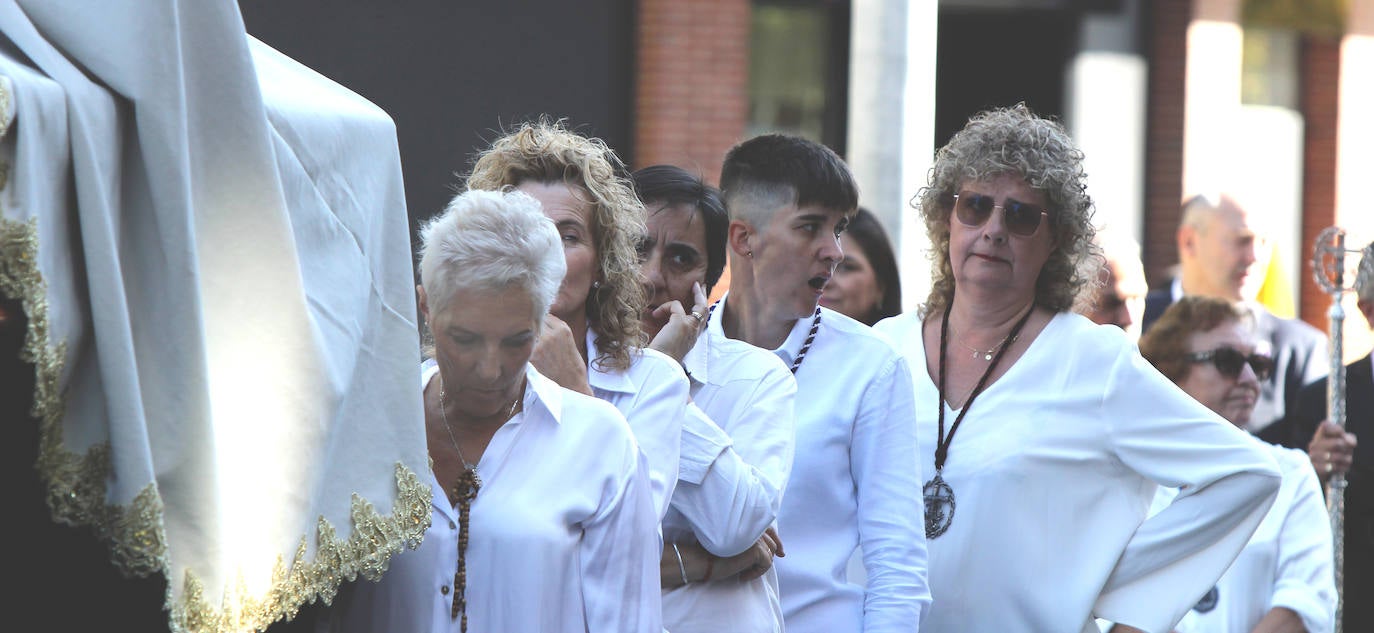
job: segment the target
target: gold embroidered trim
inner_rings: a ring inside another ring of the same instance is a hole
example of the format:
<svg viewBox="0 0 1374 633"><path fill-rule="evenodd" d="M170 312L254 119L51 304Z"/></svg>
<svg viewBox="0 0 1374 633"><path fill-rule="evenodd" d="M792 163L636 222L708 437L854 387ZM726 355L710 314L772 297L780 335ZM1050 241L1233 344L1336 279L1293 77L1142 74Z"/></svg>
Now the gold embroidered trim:
<svg viewBox="0 0 1374 633"><path fill-rule="evenodd" d="M248 595L242 581L226 589L221 607L217 608L205 599L203 583L191 573L186 574L183 587L183 604L170 606L173 631L206 632L262 630L275 621L294 618L305 603L321 600L326 604L331 604L341 582L355 580L360 576L369 580L378 580L387 569L391 557L406 547L415 549L431 523L432 489L403 464L397 462L395 470L398 492L393 515L382 517L369 502L355 494L352 499L351 518L354 525L353 533L347 541L338 538L334 527L322 517L317 522L318 549L314 561L306 561L307 543L303 536L289 567L281 557L274 567L271 590L264 599L256 599Z"/></svg>
<svg viewBox="0 0 1374 633"><path fill-rule="evenodd" d="M45 283L37 265L37 219L19 222L0 217L0 292L20 301L29 321L19 358L35 365L36 381L32 414L39 422L39 452L36 466L47 487L47 501L55 521L74 526L89 525L110 548L112 563L127 576L146 576L158 571L170 579L170 565L163 522L163 506L154 482L149 484L125 507L106 503L106 481L111 469L109 443L98 444L82 455L65 449L62 425L64 406L59 388L66 343L49 346L49 317ZM374 581L386 571L391 557L404 547L417 548L431 521L432 489L399 461L394 468L398 493L390 516L379 515L371 503L355 494L351 506L352 533L346 541L338 538L335 528L321 516L317 524L317 551L313 561L306 561L307 543L304 535L289 566L280 556L275 566L269 593L261 600L248 595L242 578L225 590L220 606L207 602L202 581L188 571L184 577L182 602L175 604L169 580L165 606L173 633L223 633L264 629L277 620L294 617L305 603L320 600L331 604L340 583L360 576Z"/></svg>

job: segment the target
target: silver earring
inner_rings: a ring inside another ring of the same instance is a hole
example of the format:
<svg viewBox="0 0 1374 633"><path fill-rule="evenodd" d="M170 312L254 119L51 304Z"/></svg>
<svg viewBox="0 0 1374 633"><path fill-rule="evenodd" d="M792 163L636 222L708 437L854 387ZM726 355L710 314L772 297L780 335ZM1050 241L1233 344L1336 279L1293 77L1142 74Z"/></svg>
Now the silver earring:
<svg viewBox="0 0 1374 633"><path fill-rule="evenodd" d="M601 286L601 282L599 281L594 281L592 285L592 289L595 290L599 289Z"/></svg>

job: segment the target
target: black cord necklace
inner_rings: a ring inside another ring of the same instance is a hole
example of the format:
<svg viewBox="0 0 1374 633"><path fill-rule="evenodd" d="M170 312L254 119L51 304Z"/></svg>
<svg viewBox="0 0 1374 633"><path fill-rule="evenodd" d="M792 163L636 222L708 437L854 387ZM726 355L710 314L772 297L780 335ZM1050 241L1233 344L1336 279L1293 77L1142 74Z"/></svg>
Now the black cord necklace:
<svg viewBox="0 0 1374 633"><path fill-rule="evenodd" d="M961 424L977 396L982 392L988 381L1011 345L1002 345L968 397L950 428L947 437L945 433L945 400L947 344L950 308L946 306L941 325L938 382L938 429L937 446L934 457L936 475L923 485L925 516L926 539L934 539L945 533L951 525L955 509L955 500L952 488L942 479L942 470L948 456L949 448L955 433ZM1033 306L1015 325L1004 341L1014 341L1034 310Z"/></svg>
<svg viewBox="0 0 1374 633"><path fill-rule="evenodd" d="M821 320L821 308L817 306L814 312L811 326L808 335L799 351L790 368L791 373L795 375L806 356L813 343L818 331ZM716 308L719 302L709 307L707 318L708 323Z"/></svg>

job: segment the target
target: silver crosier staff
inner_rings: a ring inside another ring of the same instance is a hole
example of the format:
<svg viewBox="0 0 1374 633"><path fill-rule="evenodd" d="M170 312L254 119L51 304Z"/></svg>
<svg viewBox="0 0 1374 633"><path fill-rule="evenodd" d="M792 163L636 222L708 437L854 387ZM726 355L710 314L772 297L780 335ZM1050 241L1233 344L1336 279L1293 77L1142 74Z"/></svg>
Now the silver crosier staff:
<svg viewBox="0 0 1374 633"><path fill-rule="evenodd" d="M1345 231L1337 227L1331 227L1324 230L1315 241L1312 263L1316 281L1331 297L1331 305L1328 311L1330 334L1330 369L1327 384L1327 403L1328 419L1343 430L1346 425L1346 377L1343 359L1343 325L1345 314L1341 296L1350 289L1346 285L1346 255L1362 251L1345 249ZM1347 483L1343 473L1337 472L1330 476L1327 499L1330 524L1332 530L1335 580L1338 600L1335 618L1335 633L1341 633L1344 603L1343 592L1344 528L1344 494ZM1373 244L1365 250L1374 250Z"/></svg>

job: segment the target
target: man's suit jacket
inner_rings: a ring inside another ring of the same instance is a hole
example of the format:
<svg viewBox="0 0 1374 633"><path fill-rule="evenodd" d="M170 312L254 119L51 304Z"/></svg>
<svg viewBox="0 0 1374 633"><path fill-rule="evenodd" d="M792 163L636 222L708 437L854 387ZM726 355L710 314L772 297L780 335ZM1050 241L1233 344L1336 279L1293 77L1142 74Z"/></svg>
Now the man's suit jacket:
<svg viewBox="0 0 1374 633"><path fill-rule="evenodd" d="M1344 595L1343 631L1374 631L1374 573L1374 370L1369 356L1346 366L1346 428L1359 439L1352 468L1347 477L1348 484L1345 495ZM1309 441L1318 424L1327 417L1327 379L1323 379L1302 389L1298 403L1297 426Z"/></svg>
<svg viewBox="0 0 1374 633"><path fill-rule="evenodd" d="M1261 394L1247 429L1268 442L1305 450L1310 433L1305 438L1296 427L1293 418L1299 392L1306 385L1326 376L1330 362L1325 334L1301 320L1279 318L1258 304L1251 304L1255 318L1255 332L1258 339L1270 342L1275 363L1274 374L1261 384ZM1170 288L1166 287L1147 293L1142 331L1147 331L1158 317L1174 302Z"/></svg>

